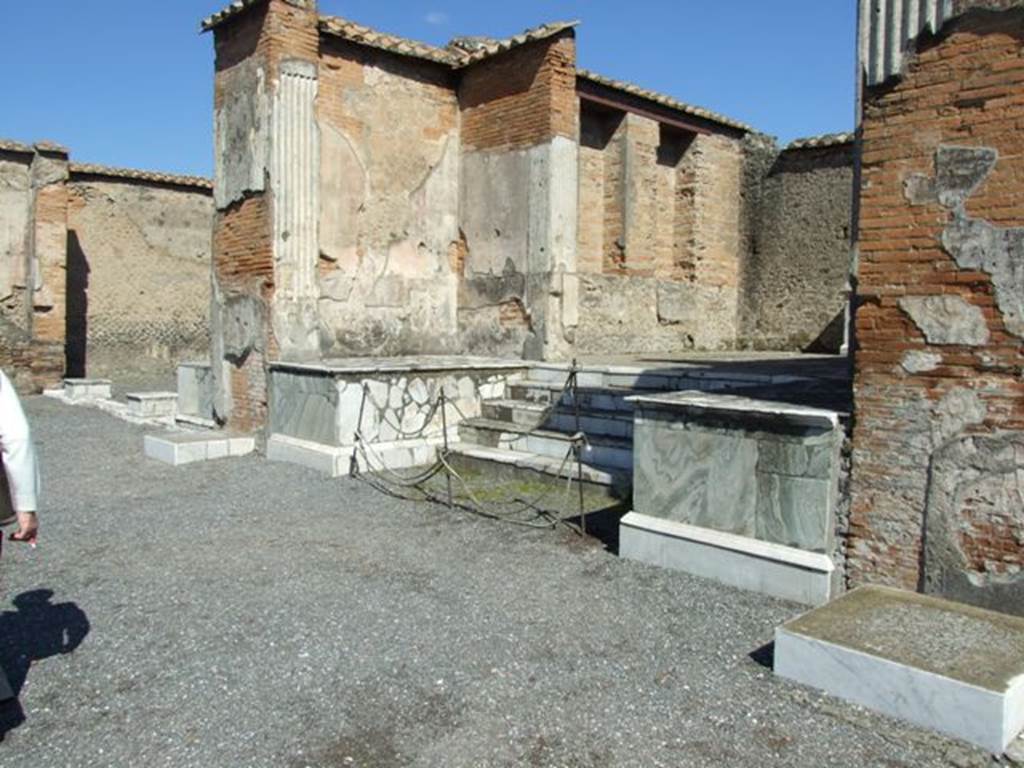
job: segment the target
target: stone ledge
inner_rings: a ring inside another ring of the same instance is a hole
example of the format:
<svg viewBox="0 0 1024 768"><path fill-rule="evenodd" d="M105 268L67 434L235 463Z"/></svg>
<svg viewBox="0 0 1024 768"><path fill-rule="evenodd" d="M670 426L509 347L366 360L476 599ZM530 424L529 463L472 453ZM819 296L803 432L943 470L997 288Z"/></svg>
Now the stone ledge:
<svg viewBox="0 0 1024 768"><path fill-rule="evenodd" d="M465 356L413 356L415 357L329 359L314 363L308 363L281 361L271 361L269 368L273 370L296 371L318 373L326 375L349 375L373 373L433 372L461 371L526 370L531 366L528 361Z"/></svg>
<svg viewBox="0 0 1024 768"><path fill-rule="evenodd" d="M828 601L834 593L835 566L829 556L750 538L631 512L620 520L620 556L714 580L727 585L809 605L820 605Z"/></svg>
<svg viewBox="0 0 1024 768"><path fill-rule="evenodd" d="M127 393L126 398L129 414L139 419L160 418L174 419L177 407L177 392L140 392L138 393Z"/></svg>
<svg viewBox="0 0 1024 768"><path fill-rule="evenodd" d="M794 405L773 401L760 400L733 395L709 394L696 391L685 391L653 395L641 395L625 398L629 402L644 405L654 406L664 409L693 410L733 414L742 413L773 417L789 423L831 429L838 428L840 421L840 412L828 410Z"/></svg>
<svg viewBox="0 0 1024 768"><path fill-rule="evenodd" d="M334 477L351 475L353 455L356 459L359 472L374 472L378 467L368 465L363 457L357 453L354 445L333 446L274 433L267 441L267 460L298 464ZM411 440L370 445L372 459L381 462L389 469L402 469L430 464L435 460L437 448L444 443L439 439Z"/></svg>
<svg viewBox="0 0 1024 768"><path fill-rule="evenodd" d="M775 674L880 712L968 741L995 754L1002 753L1024 727L1024 619L900 590L871 586L860 588L823 607L811 611L777 628L774 655Z"/></svg>

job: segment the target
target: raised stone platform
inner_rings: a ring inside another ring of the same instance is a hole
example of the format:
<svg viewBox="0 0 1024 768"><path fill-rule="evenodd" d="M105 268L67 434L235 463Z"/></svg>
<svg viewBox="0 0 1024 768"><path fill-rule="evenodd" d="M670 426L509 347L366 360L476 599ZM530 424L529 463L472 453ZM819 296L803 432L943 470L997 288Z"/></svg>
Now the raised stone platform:
<svg viewBox="0 0 1024 768"><path fill-rule="evenodd" d="M689 572L735 586L815 606L834 595L836 576L833 564L835 520L843 432L838 412L740 396L691 392L649 394L627 398L635 407L633 459L634 512L622 520L620 551L623 556Z"/></svg>
<svg viewBox="0 0 1024 768"><path fill-rule="evenodd" d="M147 457L176 466L197 462L247 455L255 451L255 439L250 436L211 432L172 432L156 435L146 435L144 439L144 452Z"/></svg>
<svg viewBox="0 0 1024 768"><path fill-rule="evenodd" d="M483 400L503 397L509 379L523 375L529 364L519 360L472 357L419 356L391 358L353 358L312 363L272 362L270 368L270 436L267 446L267 458L301 464L335 476L349 473L354 456L361 471L377 469L358 448L359 441L376 455L377 463L392 469L432 462L445 437L444 424L450 444L458 441L458 424L464 419L480 416ZM443 412L438 401L442 391L447 401Z"/></svg>
<svg viewBox="0 0 1024 768"><path fill-rule="evenodd" d="M775 630L774 673L861 705L964 740L997 754L1003 752L1024 726L1024 619L927 596L881 587L862 587L823 607L811 611Z"/></svg>

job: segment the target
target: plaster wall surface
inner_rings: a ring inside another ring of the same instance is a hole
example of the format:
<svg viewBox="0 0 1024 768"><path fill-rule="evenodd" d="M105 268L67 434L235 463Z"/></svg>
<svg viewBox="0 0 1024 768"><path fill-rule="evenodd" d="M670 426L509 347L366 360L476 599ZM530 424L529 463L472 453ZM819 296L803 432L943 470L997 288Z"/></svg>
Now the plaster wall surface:
<svg viewBox="0 0 1024 768"><path fill-rule="evenodd" d="M208 355L211 240L213 202L208 190L88 177L73 177L69 189L68 284L68 347L79 347L89 374L104 374L106 367L130 364L140 355L172 361L183 355Z"/></svg>
<svg viewBox="0 0 1024 768"><path fill-rule="evenodd" d="M321 142L320 315L322 352L326 355L397 354L408 352L447 352L457 350L458 255L462 246L459 224L459 166L458 101L448 73L441 68L410 65L401 58L344 43L327 42L322 61L319 112Z"/></svg>

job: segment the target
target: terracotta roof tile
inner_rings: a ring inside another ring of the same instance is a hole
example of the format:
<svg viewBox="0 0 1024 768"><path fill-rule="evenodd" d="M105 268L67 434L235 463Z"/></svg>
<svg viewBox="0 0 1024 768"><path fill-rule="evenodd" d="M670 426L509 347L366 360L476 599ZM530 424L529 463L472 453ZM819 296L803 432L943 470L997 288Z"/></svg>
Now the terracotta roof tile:
<svg viewBox="0 0 1024 768"><path fill-rule="evenodd" d="M194 187L205 190L213 190L213 183L210 179L203 177L169 174L157 172L113 167L92 164L70 163L70 170L72 174L104 177L151 182L180 186Z"/></svg>
<svg viewBox="0 0 1024 768"><path fill-rule="evenodd" d="M4 139L0 139L0 150L11 152L26 153L31 154L35 152L32 146L16 141Z"/></svg>
<svg viewBox="0 0 1024 768"><path fill-rule="evenodd" d="M824 134L812 137L802 138L794 140L787 145L785 149L790 150L795 149L824 148L837 146L854 143L855 138L855 134L850 132Z"/></svg>
<svg viewBox="0 0 1024 768"><path fill-rule="evenodd" d="M225 21L237 15L252 6L264 1L265 0L235 0L230 5L215 13L205 19L201 22L201 27L202 31L209 31Z"/></svg>
<svg viewBox="0 0 1024 768"><path fill-rule="evenodd" d="M451 51L408 39L384 33L339 17L320 16L319 27L322 33L401 55L422 59L455 67L457 58Z"/></svg>
<svg viewBox="0 0 1024 768"><path fill-rule="evenodd" d="M697 117L739 130L749 132L753 130L749 125L732 119L706 109L682 102L670 96L646 89L631 83L611 79L590 71L581 69L577 71L577 76L585 80L644 99L692 116Z"/></svg>
<svg viewBox="0 0 1024 768"><path fill-rule="evenodd" d="M545 39L577 26L578 22L559 22L538 26L508 39L496 40L481 38L469 49L460 41L468 38L454 40L443 48L381 32L339 17L321 16L319 25L321 32L389 52L439 63L457 69L465 67L524 44Z"/></svg>
<svg viewBox="0 0 1024 768"><path fill-rule="evenodd" d="M546 24L526 30L518 35L502 40L484 41L472 51L464 51L455 48L454 41L448 45L448 50L459 50L458 62L457 67L464 67L530 42L547 39L579 25L580 21L567 21Z"/></svg>

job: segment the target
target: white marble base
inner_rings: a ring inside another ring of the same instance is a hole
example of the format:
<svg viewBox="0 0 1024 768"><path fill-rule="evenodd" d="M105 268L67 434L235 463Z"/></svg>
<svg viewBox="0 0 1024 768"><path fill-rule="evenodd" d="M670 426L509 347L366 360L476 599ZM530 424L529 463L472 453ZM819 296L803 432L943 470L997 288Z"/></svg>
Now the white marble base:
<svg viewBox="0 0 1024 768"><path fill-rule="evenodd" d="M400 469L428 465L435 461L437 448L444 443L441 438L426 440L424 439L372 444L370 465L353 446L332 446L273 433L267 443L267 456L269 460L293 463L313 469L333 477L346 476L351 474L354 455L360 472L375 472L383 466L389 469Z"/></svg>
<svg viewBox="0 0 1024 768"><path fill-rule="evenodd" d="M147 457L175 466L223 458L243 456L252 453L255 449L255 439L249 436L231 435L213 432L182 432L157 435L146 435L144 439L144 452Z"/></svg>
<svg viewBox="0 0 1024 768"><path fill-rule="evenodd" d="M164 418L174 419L177 407L177 392L144 392L142 393L127 393L126 398L129 415L141 419Z"/></svg>
<svg viewBox="0 0 1024 768"><path fill-rule="evenodd" d="M111 381L103 379L65 379L63 383L63 392L66 398L73 401L86 400L111 399Z"/></svg>
<svg viewBox="0 0 1024 768"><path fill-rule="evenodd" d="M1004 680L995 685L983 679L965 679L953 665L949 675L884 656L891 639L879 634L878 653L854 647L833 638L827 640L815 636L800 626L803 616L776 629L773 670L777 675L818 689L873 710L964 740L997 754L1002 754L1024 727L1024 675L1015 674L1019 669L1011 669ZM983 631L978 631L983 660L987 655ZM811 612L825 611L851 597L856 591L828 606ZM956 631L942 622L946 629L937 628L938 633ZM1004 649L992 648L993 654Z"/></svg>
<svg viewBox="0 0 1024 768"><path fill-rule="evenodd" d="M735 535L631 512L620 520L619 553L621 557L685 572L732 586L807 605L821 605L828 601L833 593L835 566L829 556Z"/></svg>

